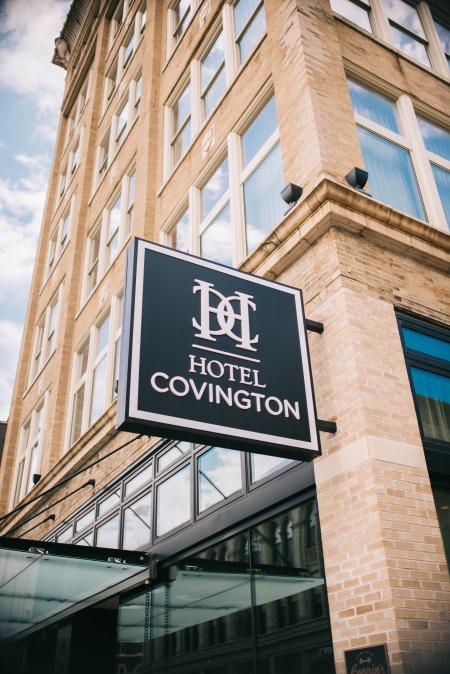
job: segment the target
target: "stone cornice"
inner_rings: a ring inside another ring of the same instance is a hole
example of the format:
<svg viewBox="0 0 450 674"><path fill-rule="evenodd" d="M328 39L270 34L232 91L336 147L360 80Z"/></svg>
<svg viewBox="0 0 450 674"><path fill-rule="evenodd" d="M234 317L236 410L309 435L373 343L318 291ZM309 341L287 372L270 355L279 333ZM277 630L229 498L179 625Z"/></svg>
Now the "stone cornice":
<svg viewBox="0 0 450 674"><path fill-rule="evenodd" d="M67 70L72 55L75 49L83 27L89 14L97 14L99 6L99 0L73 0L70 7L65 21L60 34L55 40L55 51L51 62Z"/></svg>
<svg viewBox="0 0 450 674"><path fill-rule="evenodd" d="M449 274L450 270L450 234L398 211L362 193L347 187L329 178L323 178L314 189L299 202L241 266L241 270L274 279L278 276L296 259L332 226L337 226L374 240L382 246L400 251L404 255L420 260Z"/></svg>

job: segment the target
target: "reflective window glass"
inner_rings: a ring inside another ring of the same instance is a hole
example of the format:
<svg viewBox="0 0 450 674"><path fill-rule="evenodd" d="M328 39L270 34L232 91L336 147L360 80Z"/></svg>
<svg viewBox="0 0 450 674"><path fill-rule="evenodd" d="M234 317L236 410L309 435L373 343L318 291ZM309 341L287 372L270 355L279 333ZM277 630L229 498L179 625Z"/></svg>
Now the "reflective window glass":
<svg viewBox="0 0 450 674"><path fill-rule="evenodd" d="M132 550L140 548L150 543L151 519L150 520L151 506L151 493L148 493L140 499L127 507L124 511L124 522L123 541L122 548Z"/></svg>
<svg viewBox="0 0 450 674"><path fill-rule="evenodd" d="M447 130L423 118L418 116L418 121L422 137L425 145L428 150L450 161L450 132Z"/></svg>
<svg viewBox="0 0 450 674"><path fill-rule="evenodd" d="M284 181L280 146L277 142L275 146L244 183L244 200L247 250L249 254L270 233L283 217L285 204L281 198L280 193L284 186Z"/></svg>
<svg viewBox="0 0 450 674"><path fill-rule="evenodd" d="M348 85L354 113L355 112L377 123L394 132L399 133L396 111L394 102L375 92L352 80L348 80Z"/></svg>
<svg viewBox="0 0 450 674"><path fill-rule="evenodd" d="M441 23L435 20L435 25L440 43L446 57L447 63L450 68L450 30L445 26Z"/></svg>
<svg viewBox="0 0 450 674"><path fill-rule="evenodd" d="M168 234L168 243L171 247L181 251L189 252L191 245L190 236L189 215L187 211L186 211L171 228Z"/></svg>
<svg viewBox="0 0 450 674"><path fill-rule="evenodd" d="M434 357L449 361L450 364L450 342L445 341L429 335L405 327L402 330L405 346L407 349L411 349Z"/></svg>
<svg viewBox="0 0 450 674"><path fill-rule="evenodd" d="M181 441L159 456L157 463L157 468L158 472L163 470L170 465L175 461L185 454L191 450L192 446L190 442Z"/></svg>
<svg viewBox="0 0 450 674"><path fill-rule="evenodd" d="M330 3L333 10L367 31L372 32L371 26L369 18L369 10L364 8L360 4L355 3L350 0L330 0Z"/></svg>
<svg viewBox="0 0 450 674"><path fill-rule="evenodd" d="M424 37L424 33L421 22L416 9L402 0L383 0L383 1L388 17L395 22L420 36Z"/></svg>
<svg viewBox="0 0 450 674"><path fill-rule="evenodd" d="M206 183L201 189L202 217L205 218L225 193L228 190L229 184L228 159L226 158L216 170Z"/></svg>
<svg viewBox="0 0 450 674"><path fill-rule="evenodd" d="M448 226L450 229L450 172L439 166L431 164L433 174L444 211Z"/></svg>
<svg viewBox="0 0 450 674"><path fill-rule="evenodd" d="M217 447L213 447L198 458L197 466L198 476L199 502L199 511L201 512L215 504L224 500L237 491L242 490L241 459L241 455L239 451Z"/></svg>
<svg viewBox="0 0 450 674"><path fill-rule="evenodd" d="M231 266L233 261L233 251L232 232L229 201L223 209L222 209L203 233L200 238L200 252L202 257Z"/></svg>
<svg viewBox="0 0 450 674"><path fill-rule="evenodd" d="M275 131L277 128L277 119L275 103L275 99L273 96L265 105L241 136L242 140L243 157L244 165L247 165Z"/></svg>
<svg viewBox="0 0 450 674"><path fill-rule="evenodd" d="M125 495L127 496L134 492L151 479L152 475L152 465L150 464L143 470L126 483L125 488Z"/></svg>
<svg viewBox="0 0 450 674"><path fill-rule="evenodd" d="M289 465L296 463L288 459L266 455L258 454L250 454L251 464L251 478L253 483L267 477L273 473Z"/></svg>
<svg viewBox="0 0 450 674"><path fill-rule="evenodd" d="M426 218L420 195L409 152L400 146L365 129L359 127L360 144L366 168L369 174L369 190L374 197L395 208L422 220Z"/></svg>
<svg viewBox="0 0 450 674"><path fill-rule="evenodd" d="M119 515L115 516L97 528L97 536L96 543L97 547L118 548L119 523L120 519Z"/></svg>
<svg viewBox="0 0 450 674"><path fill-rule="evenodd" d="M238 0L234 5L235 36L239 49L241 63L244 62L248 57L257 43L264 33L266 28L265 21L265 14L262 0Z"/></svg>
<svg viewBox="0 0 450 674"><path fill-rule="evenodd" d="M399 49L412 58L427 66L430 66L430 62L424 44L394 26L391 26L395 44Z"/></svg>
<svg viewBox="0 0 450 674"><path fill-rule="evenodd" d="M71 539L72 535L72 526L70 526L62 532L61 533L57 535L56 539L58 543L65 543L69 541Z"/></svg>
<svg viewBox="0 0 450 674"><path fill-rule="evenodd" d="M424 436L428 438L439 440L446 442L450 442L450 377L439 374L415 367L411 367L411 374Z"/></svg>
<svg viewBox="0 0 450 674"><path fill-rule="evenodd" d="M118 488L109 496L104 500L99 503L99 507L98 509L99 515L101 515L112 509L115 506L119 504L121 500L120 495L120 488Z"/></svg>
<svg viewBox="0 0 450 674"><path fill-rule="evenodd" d="M91 532L86 534L82 537L73 543L77 544L75 545L86 546L93 546L94 544L93 539L94 541L94 534L95 533Z"/></svg>
<svg viewBox="0 0 450 674"><path fill-rule="evenodd" d="M446 552L448 566L450 567L450 488L432 486L433 494L440 527L445 550Z"/></svg>
<svg viewBox="0 0 450 674"><path fill-rule="evenodd" d="M201 62L201 94L204 106L204 113L205 117L209 115L218 100L225 89L226 84L225 79L225 59L223 39L223 32L221 31L219 35Z"/></svg>
<svg viewBox="0 0 450 674"><path fill-rule="evenodd" d="M95 517L95 509L93 508L80 518L76 520L75 527L75 531L80 531L84 529L88 526L94 521Z"/></svg>
<svg viewBox="0 0 450 674"><path fill-rule="evenodd" d="M190 508L190 466L187 466L157 486L156 510L157 508L156 529L156 535L159 536L173 529L190 520L191 515Z"/></svg>

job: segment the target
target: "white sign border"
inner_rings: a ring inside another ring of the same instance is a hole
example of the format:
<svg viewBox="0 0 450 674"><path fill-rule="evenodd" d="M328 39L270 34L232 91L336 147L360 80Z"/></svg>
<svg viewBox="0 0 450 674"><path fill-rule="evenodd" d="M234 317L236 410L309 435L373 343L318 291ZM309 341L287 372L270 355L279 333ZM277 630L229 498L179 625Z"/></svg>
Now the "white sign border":
<svg viewBox="0 0 450 674"><path fill-rule="evenodd" d="M284 285L228 267L141 239L137 239L136 262L134 277L134 310L132 330L131 361L129 375L130 384L128 406L128 416L138 420L154 422L160 424L169 424L191 429L196 429L220 435L225 435L257 441L278 446L286 446L320 453L312 388L312 377L306 341L302 303L299 289ZM184 418L154 413L139 409L138 404L140 360L140 344L142 317L145 250L151 250L160 254L173 257L255 283L294 295L297 316L298 332L303 367L308 419L311 437L310 442L215 424Z"/></svg>

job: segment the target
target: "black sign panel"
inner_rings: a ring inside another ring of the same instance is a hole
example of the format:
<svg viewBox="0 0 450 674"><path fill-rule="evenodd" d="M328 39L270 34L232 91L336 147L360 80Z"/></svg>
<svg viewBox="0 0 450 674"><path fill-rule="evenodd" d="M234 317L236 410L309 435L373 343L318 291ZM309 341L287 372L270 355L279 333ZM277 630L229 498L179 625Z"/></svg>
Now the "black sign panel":
<svg viewBox="0 0 450 674"><path fill-rule="evenodd" d="M357 649L345 651L345 658L347 674L390 674L386 645L378 645L366 647L362 649Z"/></svg>
<svg viewBox="0 0 450 674"><path fill-rule="evenodd" d="M118 428L149 434L300 459L312 459L320 453L301 292L297 289L286 286L140 239L135 239L128 252L119 390Z"/></svg>

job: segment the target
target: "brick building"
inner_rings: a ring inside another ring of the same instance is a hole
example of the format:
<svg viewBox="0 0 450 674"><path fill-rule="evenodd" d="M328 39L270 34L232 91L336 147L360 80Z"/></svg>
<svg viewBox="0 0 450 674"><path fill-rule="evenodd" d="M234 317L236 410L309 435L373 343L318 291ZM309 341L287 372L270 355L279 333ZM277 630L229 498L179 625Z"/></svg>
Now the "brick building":
<svg viewBox="0 0 450 674"><path fill-rule="evenodd" d="M17 547L2 538L4 565L0 589L0 622L6 671L17 672L199 672L205 674L346 672L345 652L385 644L392 674L449 672L450 663L450 525L450 133L449 106L450 18L447 3L394 0L120 0L74 0L55 47L54 63L68 72L0 474L1 536L17 539ZM308 334L318 415L337 423L337 434L321 433L322 455L311 464L115 431L116 403L125 253L132 235L159 242L303 289L307 318L323 323L323 334ZM287 213L279 192L289 181L303 187L303 195ZM127 550L125 580L114 573L113 549ZM368 170L368 184L351 186L345 177L354 166ZM45 569L61 554L66 567L45 580ZM95 581L90 565L102 564L111 582ZM151 578L141 564L142 550L151 554ZM46 541L47 555L20 539Z"/></svg>

